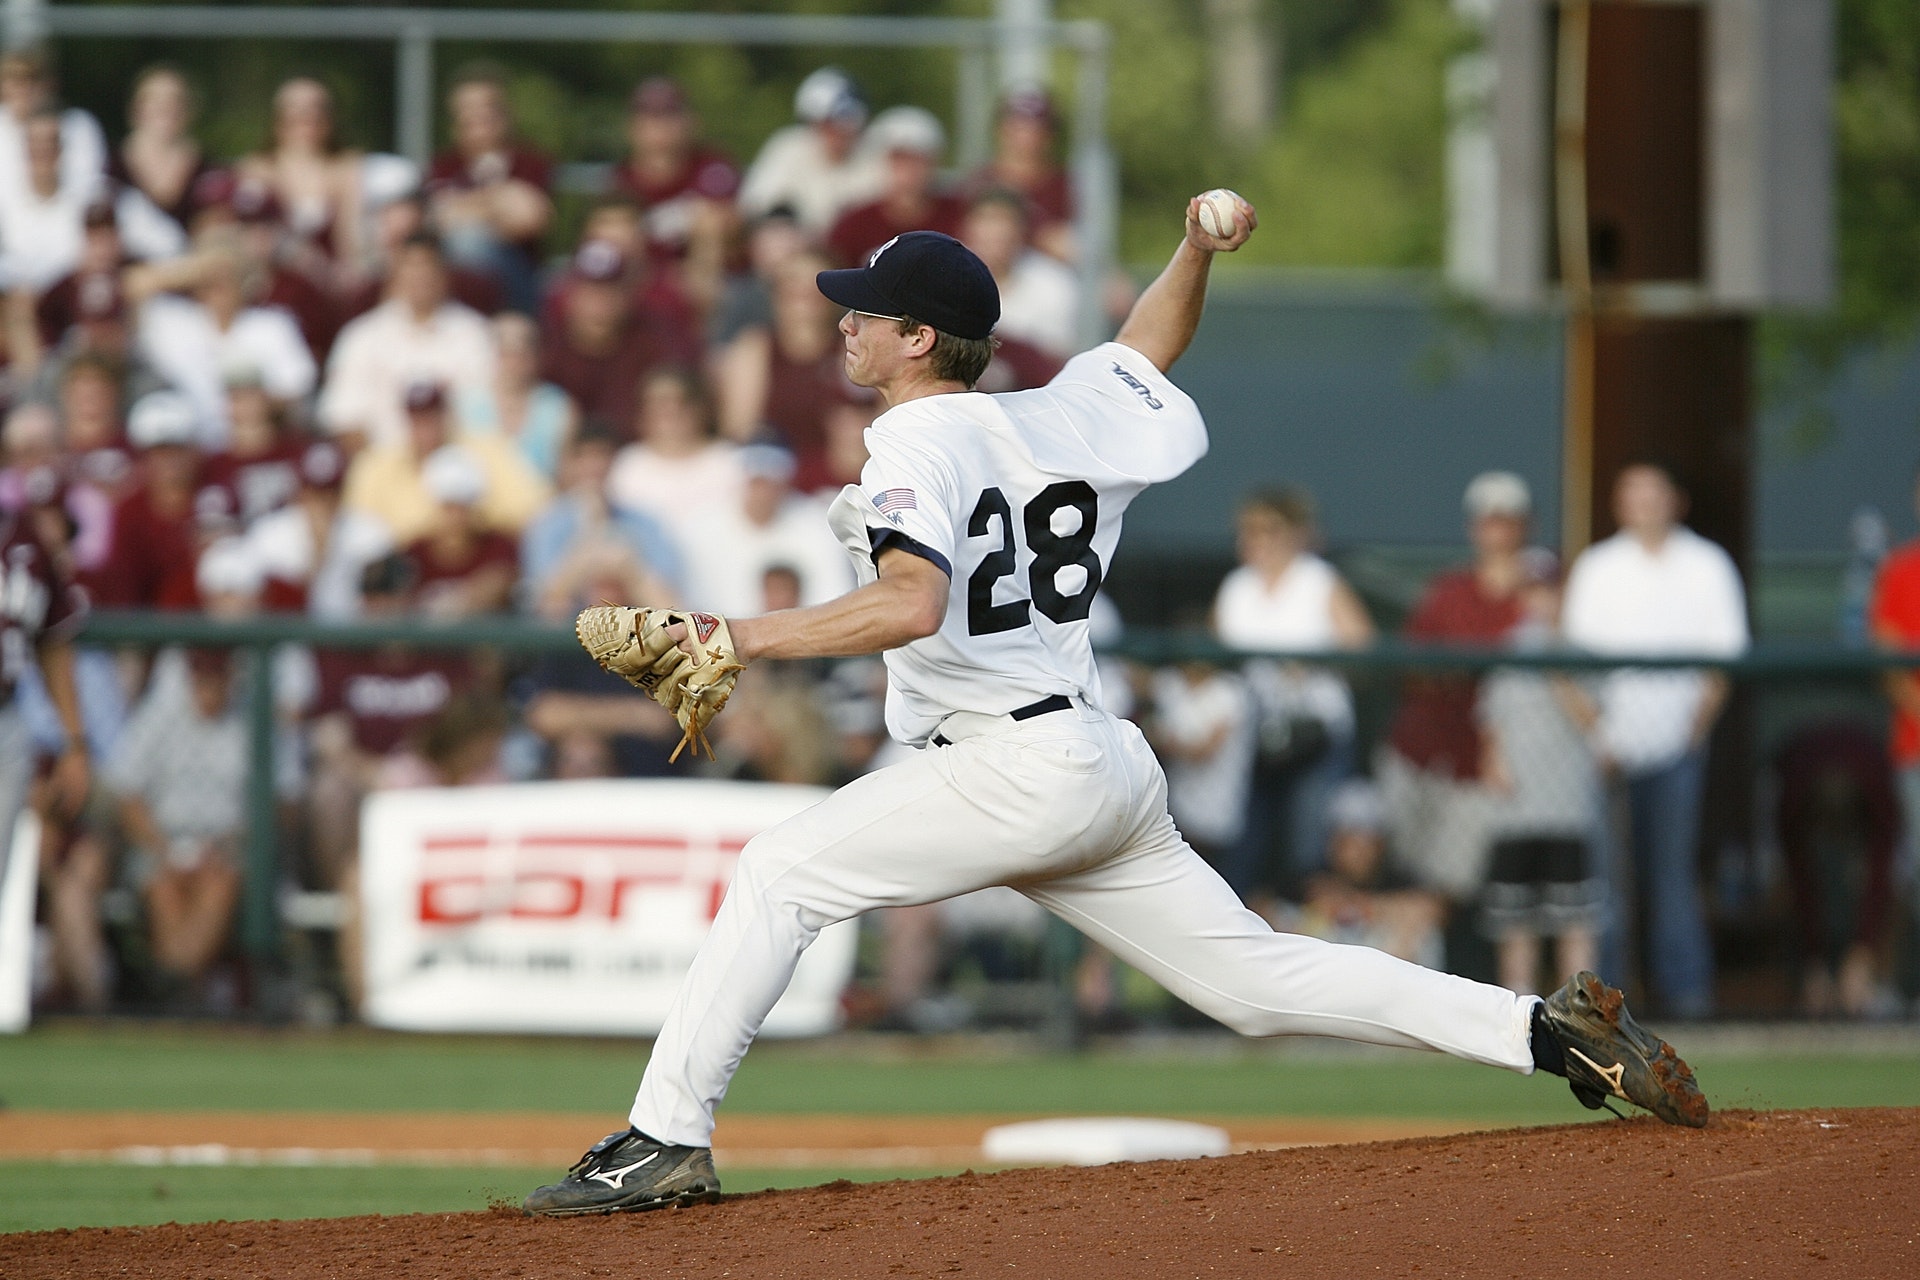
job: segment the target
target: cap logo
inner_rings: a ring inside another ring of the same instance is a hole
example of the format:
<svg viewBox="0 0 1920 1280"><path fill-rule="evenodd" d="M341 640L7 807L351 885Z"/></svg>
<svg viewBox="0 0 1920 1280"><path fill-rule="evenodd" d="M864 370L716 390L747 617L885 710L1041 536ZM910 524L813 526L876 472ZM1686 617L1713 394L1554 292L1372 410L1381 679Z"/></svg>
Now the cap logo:
<svg viewBox="0 0 1920 1280"><path fill-rule="evenodd" d="M882 255L896 244L900 237L896 235L874 250L868 259L866 264L869 269L875 266Z"/></svg>

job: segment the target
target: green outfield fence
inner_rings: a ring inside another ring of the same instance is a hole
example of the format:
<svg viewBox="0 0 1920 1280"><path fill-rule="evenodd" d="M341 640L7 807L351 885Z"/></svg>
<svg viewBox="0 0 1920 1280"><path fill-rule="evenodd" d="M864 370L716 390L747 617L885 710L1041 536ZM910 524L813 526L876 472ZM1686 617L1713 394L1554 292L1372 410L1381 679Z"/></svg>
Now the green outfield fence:
<svg viewBox="0 0 1920 1280"><path fill-rule="evenodd" d="M1405 677L1519 668L1577 673L1621 668L1710 668L1726 673L1737 693L1715 740L1716 768L1745 777L1710 823L1737 833L1764 820L1752 802L1753 782L1770 750L1796 726L1839 715L1881 729L1887 714L1879 679L1887 670L1920 668L1920 652L1895 654L1803 643L1762 643L1735 661L1670 654L1629 659L1559 651L1529 653L1384 642L1366 650L1266 655L1339 670L1353 688L1361 740L1368 743L1380 738ZM98 612L78 640L83 647L151 651L170 646L212 647L246 653L244 699L250 731L245 884L238 935L244 951L258 961L281 955L283 942L278 900L281 862L275 788L276 711L272 654L284 645L353 650L401 642L420 650L492 650L512 659L570 652L576 643L569 627L513 617L443 624L416 620L323 624L293 615L224 620L201 615ZM1228 649L1202 635L1158 630L1134 630L1103 652L1149 667L1195 660L1232 666L1256 655Z"/></svg>

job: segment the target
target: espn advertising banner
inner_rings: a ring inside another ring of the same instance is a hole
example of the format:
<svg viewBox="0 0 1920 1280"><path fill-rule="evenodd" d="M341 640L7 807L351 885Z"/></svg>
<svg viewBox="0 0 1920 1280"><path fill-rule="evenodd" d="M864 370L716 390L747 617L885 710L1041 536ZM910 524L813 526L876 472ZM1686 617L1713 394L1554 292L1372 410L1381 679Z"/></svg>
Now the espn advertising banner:
<svg viewBox="0 0 1920 1280"><path fill-rule="evenodd" d="M370 796L362 817L361 900L365 930L366 1021L382 1027L424 1031L655 1035L730 882L741 849L751 837L825 797L821 788L714 781L618 780L389 791ZM850 921L826 929L804 955L792 983L765 1023L766 1035L804 1036L826 1033L840 1025L839 995L852 974L858 923Z"/></svg>

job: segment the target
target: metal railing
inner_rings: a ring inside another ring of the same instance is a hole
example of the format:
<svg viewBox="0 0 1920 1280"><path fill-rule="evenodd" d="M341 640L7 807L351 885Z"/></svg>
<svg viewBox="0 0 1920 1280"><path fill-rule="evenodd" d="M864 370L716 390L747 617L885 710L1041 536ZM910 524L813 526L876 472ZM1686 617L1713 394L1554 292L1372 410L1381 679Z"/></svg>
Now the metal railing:
<svg viewBox="0 0 1920 1280"><path fill-rule="evenodd" d="M295 614L226 621L196 614L101 612L90 618L79 642L87 646L150 649L173 645L221 648L249 653L246 699L250 746L247 791L246 872L240 922L241 945L253 956L271 956L279 947L279 858L274 769L276 727L272 653L283 645L302 645L331 650L369 649L401 642L419 649L487 649L524 656L572 653L578 644L568 626L512 617L444 623L413 620L316 623ZM1737 679L1860 682L1888 669L1920 669L1920 652L1886 653L1803 643L1766 643L1735 659L1681 654L1603 655L1563 650L1531 652L1418 644L1387 640L1367 649L1261 654L1228 648L1207 637L1176 631L1134 630L1104 652L1152 666L1197 659L1231 666L1257 656L1286 658L1356 674L1482 673L1499 668L1593 673L1627 667L1654 669L1710 668Z"/></svg>

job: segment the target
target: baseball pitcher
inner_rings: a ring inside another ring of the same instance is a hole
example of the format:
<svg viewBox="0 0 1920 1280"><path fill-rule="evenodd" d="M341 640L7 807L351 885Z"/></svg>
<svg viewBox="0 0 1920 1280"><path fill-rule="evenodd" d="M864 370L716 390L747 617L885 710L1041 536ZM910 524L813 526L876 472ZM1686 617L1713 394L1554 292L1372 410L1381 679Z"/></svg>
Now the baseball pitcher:
<svg viewBox="0 0 1920 1280"><path fill-rule="evenodd" d="M861 268L820 272L817 287L842 308L846 371L887 406L865 436L871 459L828 516L863 584L830 604L729 621L707 614L620 607L587 610L576 631L600 664L645 689L674 713L696 751L743 668L758 660L885 654L890 732L923 751L854 782L747 844L722 907L664 1022L625 1128L596 1143L562 1180L531 1193L528 1213L595 1214L712 1201L720 1193L709 1150L715 1114L731 1077L806 948L825 926L877 908L927 903L996 884L1015 887L1201 1011L1251 1037L1306 1034L1438 1051L1527 1074L1539 1068L1565 1077L1588 1107L1618 1096L1677 1124L1704 1125L1709 1108L1685 1063L1630 1019L1617 992L1583 973L1546 1001L1404 963L1381 952L1272 931L1187 845L1167 813L1165 778L1137 727L1104 711L1087 614L1113 556L1127 505L1148 485L1180 475L1207 450L1206 428L1193 402L1166 375L1195 335L1213 254L1239 249L1257 226L1253 208L1226 192L1190 200L1182 243L1111 341L1077 357L1045 388L992 396L971 391L991 357L1000 299L988 269L954 238L921 230L888 241Z"/></svg>

